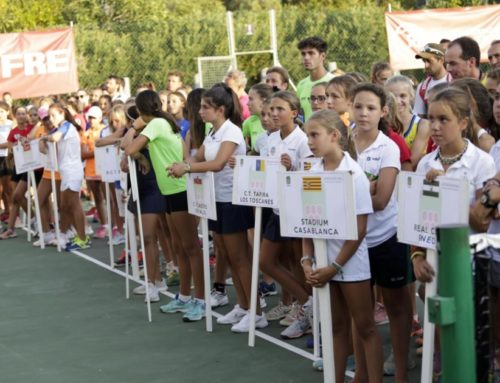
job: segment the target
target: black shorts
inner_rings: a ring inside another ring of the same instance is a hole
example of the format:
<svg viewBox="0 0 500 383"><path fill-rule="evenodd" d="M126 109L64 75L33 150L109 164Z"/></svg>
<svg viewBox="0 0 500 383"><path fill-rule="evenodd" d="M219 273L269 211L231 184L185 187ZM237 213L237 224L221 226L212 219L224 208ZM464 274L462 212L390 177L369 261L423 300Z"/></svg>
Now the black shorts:
<svg viewBox="0 0 500 383"><path fill-rule="evenodd" d="M12 176L12 169L10 169L8 165L9 161L8 162L7 157L0 157L0 177L7 176Z"/></svg>
<svg viewBox="0 0 500 383"><path fill-rule="evenodd" d="M218 234L230 234L245 231L254 227L254 216L252 207L248 206L234 205L230 202L217 202L216 205L217 220L208 220L209 230L211 230Z"/></svg>
<svg viewBox="0 0 500 383"><path fill-rule="evenodd" d="M265 228L263 237L268 240L274 242L284 241L292 238L282 236L280 230L280 217L273 212L272 213L268 220L267 224Z"/></svg>
<svg viewBox="0 0 500 383"><path fill-rule="evenodd" d="M139 190L141 214L163 214L167 213L167 202L164 195L161 194L157 188L152 190L152 192L147 193L143 190ZM136 202L130 197L127 208L132 214L137 215Z"/></svg>
<svg viewBox="0 0 500 383"><path fill-rule="evenodd" d="M187 193L188 192L185 191L170 195L165 195L166 204L167 210L167 214L174 213L172 212L188 211Z"/></svg>
<svg viewBox="0 0 500 383"><path fill-rule="evenodd" d="M397 241L396 233L395 235L379 245L368 249L370 266L372 278L372 282L381 287L390 288L397 288L405 286L415 280L410 255L410 247Z"/></svg>
<svg viewBox="0 0 500 383"><path fill-rule="evenodd" d="M490 286L495 288L500 289L500 262L492 258L491 260L490 258L489 282L488 280ZM488 248L486 253L493 256L493 252L497 252L498 250L492 248Z"/></svg>
<svg viewBox="0 0 500 383"><path fill-rule="evenodd" d="M17 183L18 182L22 181L27 182L28 178L28 172L17 174L14 172L11 177L12 181ZM43 174L43 169L41 170L35 170L34 172L36 185L38 185L40 182L42 178Z"/></svg>

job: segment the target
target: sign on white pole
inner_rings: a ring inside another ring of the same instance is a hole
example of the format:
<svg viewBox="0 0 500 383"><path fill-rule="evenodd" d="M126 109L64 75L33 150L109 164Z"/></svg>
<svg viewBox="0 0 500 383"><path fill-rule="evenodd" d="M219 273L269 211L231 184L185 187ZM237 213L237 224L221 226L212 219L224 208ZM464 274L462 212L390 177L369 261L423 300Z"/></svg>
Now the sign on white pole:
<svg viewBox="0 0 500 383"><path fill-rule="evenodd" d="M357 236L357 223L355 206L353 177L350 172L338 171L334 172L320 172L316 173L304 172L282 172L278 173L279 180L278 185L281 235L287 237L356 240Z"/></svg>
<svg viewBox="0 0 500 383"><path fill-rule="evenodd" d="M43 168L46 170L53 171L58 171L57 157L57 153L56 146L55 142L47 142L47 153L45 154L41 152L40 151L40 156Z"/></svg>
<svg viewBox="0 0 500 383"><path fill-rule="evenodd" d="M208 219L217 220L214 181L213 171L205 173L190 173L187 177L187 188L188 210L190 214L200 217L202 226L203 254L204 282L205 299L206 331L212 332L212 313L210 301L210 278L208 224Z"/></svg>
<svg viewBox="0 0 500 383"><path fill-rule="evenodd" d="M436 249L436 237L435 230L438 225L445 224L463 224L468 225L469 215L469 185L465 178L438 177L434 182L425 181L425 175L421 175L410 172L400 172L398 180L398 241L408 244L431 249Z"/></svg>
<svg viewBox="0 0 500 383"><path fill-rule="evenodd" d="M244 156L236 156L236 164L234 169L232 202L233 204L250 206L263 207L278 208L277 193L277 172L286 170L281 164L280 158L270 157Z"/></svg>
<svg viewBox="0 0 500 383"><path fill-rule="evenodd" d="M208 172L204 173L190 173L187 177L187 188L188 210L190 214L204 218L213 220L217 220L215 197L215 192L213 172Z"/></svg>
<svg viewBox="0 0 500 383"><path fill-rule="evenodd" d="M43 167L42 161L39 149L39 139L23 144L18 144L13 146L13 152L16 171L16 174L20 174L28 172L28 171L38 169Z"/></svg>
<svg viewBox="0 0 500 383"><path fill-rule="evenodd" d="M94 155L96 167L96 173L101 176L103 182L111 183L120 180L120 163L119 148L114 145L110 145L106 146L100 147L95 147L94 151Z"/></svg>

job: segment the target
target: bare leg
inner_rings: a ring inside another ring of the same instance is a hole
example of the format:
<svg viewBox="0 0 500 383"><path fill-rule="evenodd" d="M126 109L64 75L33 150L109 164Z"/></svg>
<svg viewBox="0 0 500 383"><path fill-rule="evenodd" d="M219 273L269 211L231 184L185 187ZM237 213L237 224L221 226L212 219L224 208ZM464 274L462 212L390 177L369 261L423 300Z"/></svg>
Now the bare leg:
<svg viewBox="0 0 500 383"><path fill-rule="evenodd" d="M104 199L103 194L101 188L101 181L91 180L86 180L87 184L92 193L100 222L101 225L106 225L107 221L106 213L104 205Z"/></svg>

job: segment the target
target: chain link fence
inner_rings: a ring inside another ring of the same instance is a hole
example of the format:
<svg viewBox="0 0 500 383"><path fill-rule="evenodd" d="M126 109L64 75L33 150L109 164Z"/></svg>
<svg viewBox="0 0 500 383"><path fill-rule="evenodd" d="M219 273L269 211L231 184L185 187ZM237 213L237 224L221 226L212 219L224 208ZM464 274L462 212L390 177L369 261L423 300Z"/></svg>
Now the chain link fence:
<svg viewBox="0 0 500 383"><path fill-rule="evenodd" d="M199 84L199 68L198 57L212 57L205 59L202 66L205 87L216 81L221 81L230 61L226 58L214 59L215 56L229 56L228 32L225 13L207 13L169 19L164 22L131 23L117 24L107 27L92 25L75 25L75 34L80 84L84 89L99 86L111 74L130 78L132 93L141 84L152 81L159 90L164 88L168 71L175 69L185 72L185 84ZM279 63L289 71L292 80L296 83L307 75L301 64L297 43L304 38L315 35L324 38L329 44L327 62L335 62L338 68L344 71L358 71L368 75L373 61L387 60L388 56L383 10L376 7L364 7L340 11L332 9L311 11L299 8L287 8L276 12L277 52ZM250 85L260 81L262 70L273 65L271 26L268 10L237 12L233 14L234 36L234 47L238 69L245 71ZM266 51L270 52L248 54L244 52Z"/></svg>

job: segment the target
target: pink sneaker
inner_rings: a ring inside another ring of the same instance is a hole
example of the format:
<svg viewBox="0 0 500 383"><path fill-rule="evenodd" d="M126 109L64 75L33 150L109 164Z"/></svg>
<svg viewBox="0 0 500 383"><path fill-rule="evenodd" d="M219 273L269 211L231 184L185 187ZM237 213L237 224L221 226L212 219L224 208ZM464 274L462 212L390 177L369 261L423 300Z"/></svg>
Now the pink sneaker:
<svg viewBox="0 0 500 383"><path fill-rule="evenodd" d="M103 225L102 224L96 231L93 237L97 239L102 239L106 238L107 232L107 228Z"/></svg>
<svg viewBox="0 0 500 383"><path fill-rule="evenodd" d="M375 305L374 316L375 324L377 325L381 325L389 323L389 321L384 305L378 302L377 301Z"/></svg>

